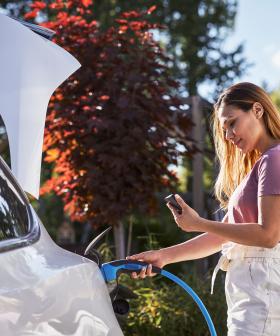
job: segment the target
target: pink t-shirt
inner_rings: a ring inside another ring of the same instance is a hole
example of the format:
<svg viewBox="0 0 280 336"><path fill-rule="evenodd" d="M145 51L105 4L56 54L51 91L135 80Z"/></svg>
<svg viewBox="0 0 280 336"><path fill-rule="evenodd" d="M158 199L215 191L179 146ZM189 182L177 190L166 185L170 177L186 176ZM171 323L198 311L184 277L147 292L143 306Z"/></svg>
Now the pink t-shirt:
<svg viewBox="0 0 280 336"><path fill-rule="evenodd" d="M280 144L277 144L264 152L247 175L235 190L230 198L228 206L228 223L258 223L258 196L271 195L280 194Z"/></svg>

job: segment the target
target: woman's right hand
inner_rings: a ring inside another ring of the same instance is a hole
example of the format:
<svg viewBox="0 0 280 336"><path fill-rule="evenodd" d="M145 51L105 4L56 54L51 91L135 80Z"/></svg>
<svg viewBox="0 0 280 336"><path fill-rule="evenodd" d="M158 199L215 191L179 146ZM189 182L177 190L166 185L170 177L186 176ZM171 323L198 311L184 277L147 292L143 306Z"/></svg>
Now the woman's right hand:
<svg viewBox="0 0 280 336"><path fill-rule="evenodd" d="M161 268L165 266L166 264L164 261L163 255L162 251L158 250L152 250L126 257L127 260L134 260L146 262L148 265L149 263L148 267L143 267L139 274L138 275L135 271L131 274L131 278L135 279L140 278L144 279L147 276L153 276L157 274L153 273L152 272L152 265Z"/></svg>

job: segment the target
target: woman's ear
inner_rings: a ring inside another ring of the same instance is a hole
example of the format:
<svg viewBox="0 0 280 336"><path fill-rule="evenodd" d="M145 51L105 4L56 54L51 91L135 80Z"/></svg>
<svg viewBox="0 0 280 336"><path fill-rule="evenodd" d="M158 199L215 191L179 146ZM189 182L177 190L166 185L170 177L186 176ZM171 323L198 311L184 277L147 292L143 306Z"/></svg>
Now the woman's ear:
<svg viewBox="0 0 280 336"><path fill-rule="evenodd" d="M255 102L253 105L252 109L254 114L255 114L256 118L259 119L263 116L264 110L263 106L258 102Z"/></svg>

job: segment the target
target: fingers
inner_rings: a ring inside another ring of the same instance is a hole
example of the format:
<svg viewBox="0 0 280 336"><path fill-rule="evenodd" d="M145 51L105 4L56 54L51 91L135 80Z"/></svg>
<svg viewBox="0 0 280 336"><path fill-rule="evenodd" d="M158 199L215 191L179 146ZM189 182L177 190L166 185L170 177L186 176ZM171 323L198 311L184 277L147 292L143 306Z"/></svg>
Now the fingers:
<svg viewBox="0 0 280 336"><path fill-rule="evenodd" d="M179 216L178 212L169 204L171 203L167 203L168 208L170 209L175 219Z"/></svg>
<svg viewBox="0 0 280 336"><path fill-rule="evenodd" d="M141 272L137 274L136 272L132 272L131 274L131 278L133 279L137 279L139 278L144 279L146 276L146 269L147 269L146 267L142 267L141 271L139 271Z"/></svg>
<svg viewBox="0 0 280 336"><path fill-rule="evenodd" d="M148 276L149 277L157 275L154 273L152 273L152 265L150 264L146 267L142 267L142 268L139 274L138 274L135 272L131 273L131 277L132 279L136 279L141 278L139 279L144 279Z"/></svg>
<svg viewBox="0 0 280 336"><path fill-rule="evenodd" d="M183 204L184 204L184 202L182 198L179 196L181 195L175 194L175 198L178 203Z"/></svg>
<svg viewBox="0 0 280 336"><path fill-rule="evenodd" d="M178 210L173 207L169 201L167 204L168 208L170 209L176 221L182 214L185 207L186 208L187 205L181 197L177 194L175 194L175 198L178 204L181 206L182 209L179 213Z"/></svg>
<svg viewBox="0 0 280 336"><path fill-rule="evenodd" d="M134 279L140 278L144 278L146 270L145 271L145 267L144 266L139 274L138 274L135 272L131 273L131 278ZM132 260L143 261L143 259L141 258L143 255L143 253L138 253L140 254L136 254L131 256L127 256L126 259L128 260Z"/></svg>
<svg viewBox="0 0 280 336"><path fill-rule="evenodd" d="M149 263L153 262L153 259L155 258L152 258L153 254L149 252L144 252L130 256L127 256L126 259L128 260L143 261L150 264L145 267L143 266L141 270L138 274L135 272L131 273L131 278L134 279L139 279L137 278L143 279L147 277L148 276L155 276L156 274L157 273L152 273L152 264Z"/></svg>
<svg viewBox="0 0 280 336"><path fill-rule="evenodd" d="M173 206L171 205L170 204L168 201L167 206L171 211L173 214L174 216L176 213L176 212Z"/></svg>
<svg viewBox="0 0 280 336"><path fill-rule="evenodd" d="M129 260L136 260L143 261L143 253L138 253L140 254L136 254L131 256L127 256L126 259Z"/></svg>
<svg viewBox="0 0 280 336"><path fill-rule="evenodd" d="M156 274L157 273L152 273L152 264L149 264L147 268L147 273L146 271L147 276L152 277L150 276L155 276Z"/></svg>
<svg viewBox="0 0 280 336"><path fill-rule="evenodd" d="M146 276L146 272L147 268L145 267L143 267L140 272L139 274L139 278L144 279Z"/></svg>
<svg viewBox="0 0 280 336"><path fill-rule="evenodd" d="M182 208L183 209L186 205L185 201L177 194L175 194L175 198L178 203Z"/></svg>

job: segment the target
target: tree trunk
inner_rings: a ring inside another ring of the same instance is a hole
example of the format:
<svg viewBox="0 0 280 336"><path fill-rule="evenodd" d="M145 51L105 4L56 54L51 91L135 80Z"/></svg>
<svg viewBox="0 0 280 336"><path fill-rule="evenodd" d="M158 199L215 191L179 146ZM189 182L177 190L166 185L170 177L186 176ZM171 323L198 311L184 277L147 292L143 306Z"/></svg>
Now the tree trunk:
<svg viewBox="0 0 280 336"><path fill-rule="evenodd" d="M114 239L115 243L116 259L124 259L126 255L125 252L125 232L124 227L122 222L119 222L117 226L116 224L113 229L114 229Z"/></svg>
<svg viewBox="0 0 280 336"><path fill-rule="evenodd" d="M205 137L204 118L202 109L201 98L198 96L191 97L192 119L194 123L193 132L193 138L196 142L197 147L202 151L197 153L193 156L192 165L193 175L192 184L192 205L193 207L201 217L205 217L204 191L203 176L203 154ZM199 277L202 278L206 272L208 267L207 259L205 258L196 261L196 270Z"/></svg>
<svg viewBox="0 0 280 336"><path fill-rule="evenodd" d="M203 117L201 100L199 96L193 96L192 99L192 119L195 125L193 129L193 138L196 142L197 146L202 152L197 152L199 153L194 154L193 161L193 184L192 188L193 208L197 211L200 216L204 216L205 214L204 194L203 175L203 155L205 136L205 131L203 123Z"/></svg>
<svg viewBox="0 0 280 336"><path fill-rule="evenodd" d="M127 255L130 255L131 251L132 236L133 224L132 216L130 216L129 225L128 231L127 244L127 252L126 250Z"/></svg>

